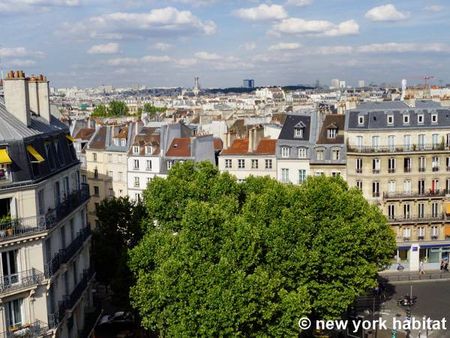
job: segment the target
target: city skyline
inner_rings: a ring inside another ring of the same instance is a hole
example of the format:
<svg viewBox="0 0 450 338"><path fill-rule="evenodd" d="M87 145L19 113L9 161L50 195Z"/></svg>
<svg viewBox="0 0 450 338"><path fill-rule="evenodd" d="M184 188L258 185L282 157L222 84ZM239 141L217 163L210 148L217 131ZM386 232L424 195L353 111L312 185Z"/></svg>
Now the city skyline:
<svg viewBox="0 0 450 338"><path fill-rule="evenodd" d="M376 1L355 3L347 0L292 0L265 2L257 1L182 0L160 1L133 0L125 1L103 0L1 0L0 10L3 14L1 27L4 34L0 48L1 70L23 69L28 73L46 72L57 87L89 87L101 85L128 86L136 83L151 87L166 86L192 87L194 76L199 76L203 87L236 87L242 85L242 79L254 78L257 86L275 84L282 85L320 82L328 85L333 77L344 80L349 84L356 84L359 80L398 83L405 77L411 83L423 83L423 75L433 75L436 84L449 82L450 39L445 33L449 25L447 18L449 9L443 1Z"/></svg>

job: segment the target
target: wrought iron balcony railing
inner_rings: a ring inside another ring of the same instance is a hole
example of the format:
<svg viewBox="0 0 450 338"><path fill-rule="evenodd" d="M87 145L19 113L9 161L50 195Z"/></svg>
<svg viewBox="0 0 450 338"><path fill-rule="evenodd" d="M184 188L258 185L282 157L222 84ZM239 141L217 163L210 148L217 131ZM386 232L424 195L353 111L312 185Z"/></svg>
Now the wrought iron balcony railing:
<svg viewBox="0 0 450 338"><path fill-rule="evenodd" d="M431 190L427 192L417 192L419 191L411 192L385 192L383 193L383 197L384 199L397 198L416 198L437 197L442 197L449 193L448 192L448 191L444 189L439 189L441 190Z"/></svg>
<svg viewBox="0 0 450 338"><path fill-rule="evenodd" d="M409 152L434 151L442 151L450 149L450 145L440 144L424 144L422 145L406 145L400 146L402 145L390 146L359 146L347 145L347 152L366 153L386 153Z"/></svg>
<svg viewBox="0 0 450 338"><path fill-rule="evenodd" d="M8 275L4 275L0 280L0 294L3 293L14 291L29 287L41 283L45 277L43 273L33 268L33 269L28 270Z"/></svg>
<svg viewBox="0 0 450 338"><path fill-rule="evenodd" d="M38 320L33 323L29 324L24 324L11 327L5 332L2 334L0 334L0 337L13 338L20 337L35 338L45 336L45 334L49 329L48 325L43 322Z"/></svg>

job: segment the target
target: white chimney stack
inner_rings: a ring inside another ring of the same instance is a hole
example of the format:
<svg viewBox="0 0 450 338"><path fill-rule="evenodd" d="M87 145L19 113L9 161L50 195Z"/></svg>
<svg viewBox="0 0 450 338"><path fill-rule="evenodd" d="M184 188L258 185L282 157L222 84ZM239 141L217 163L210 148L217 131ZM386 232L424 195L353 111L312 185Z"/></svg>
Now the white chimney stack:
<svg viewBox="0 0 450 338"><path fill-rule="evenodd" d="M46 120L49 124L51 120L50 101L50 93L49 82L45 76L41 75L40 75L37 82L38 86L39 108L39 115L45 120Z"/></svg>
<svg viewBox="0 0 450 338"><path fill-rule="evenodd" d="M29 99L29 89L28 84L23 71L10 71L7 75L3 82L4 96L6 109L18 119L22 122L29 127L31 124L31 119Z"/></svg>

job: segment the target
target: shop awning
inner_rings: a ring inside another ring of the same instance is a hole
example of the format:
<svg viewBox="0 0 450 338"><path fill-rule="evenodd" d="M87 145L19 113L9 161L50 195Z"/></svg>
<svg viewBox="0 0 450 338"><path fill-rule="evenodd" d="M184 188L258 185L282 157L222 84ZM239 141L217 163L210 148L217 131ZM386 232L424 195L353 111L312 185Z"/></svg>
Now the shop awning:
<svg viewBox="0 0 450 338"><path fill-rule="evenodd" d="M74 142L75 142L75 140L72 136L68 135L66 135L66 137L69 141Z"/></svg>
<svg viewBox="0 0 450 338"><path fill-rule="evenodd" d="M447 203L446 206L446 214L448 214L449 216L450 212L450 203Z"/></svg>
<svg viewBox="0 0 450 338"><path fill-rule="evenodd" d="M43 157L37 152L33 146L29 145L26 148L28 152L36 161L31 161L34 162L40 163L45 161Z"/></svg>
<svg viewBox="0 0 450 338"><path fill-rule="evenodd" d="M445 236L446 238L450 237L450 225L446 225L445 228Z"/></svg>
<svg viewBox="0 0 450 338"><path fill-rule="evenodd" d="M0 164L11 164L12 162L11 158L10 158L8 153L6 149L0 149Z"/></svg>

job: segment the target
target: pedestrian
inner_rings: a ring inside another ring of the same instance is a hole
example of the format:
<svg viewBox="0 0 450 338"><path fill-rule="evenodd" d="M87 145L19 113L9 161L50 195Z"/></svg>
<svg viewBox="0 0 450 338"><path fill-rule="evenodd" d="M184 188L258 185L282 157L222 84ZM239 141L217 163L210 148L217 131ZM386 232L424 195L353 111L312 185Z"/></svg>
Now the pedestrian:
<svg viewBox="0 0 450 338"><path fill-rule="evenodd" d="M440 265L440 267L441 273L444 269L445 264L443 259L442 259Z"/></svg>
<svg viewBox="0 0 450 338"><path fill-rule="evenodd" d="M444 264L444 271L449 272L448 267L448 261L446 260Z"/></svg>
<svg viewBox="0 0 450 338"><path fill-rule="evenodd" d="M425 274L424 269L424 262L422 261L420 261L419 272L420 276L421 275Z"/></svg>

